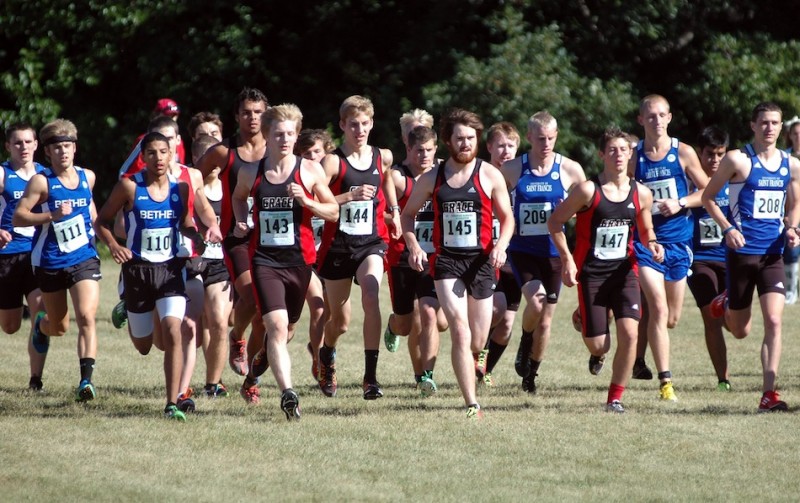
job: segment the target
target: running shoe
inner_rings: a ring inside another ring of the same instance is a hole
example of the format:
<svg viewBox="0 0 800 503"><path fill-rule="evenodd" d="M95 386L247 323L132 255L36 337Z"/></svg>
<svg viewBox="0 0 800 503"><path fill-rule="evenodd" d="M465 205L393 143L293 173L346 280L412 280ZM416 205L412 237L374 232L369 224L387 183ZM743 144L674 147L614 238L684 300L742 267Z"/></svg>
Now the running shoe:
<svg viewBox="0 0 800 503"><path fill-rule="evenodd" d="M177 402L177 406L180 411L187 413L194 412L196 407L194 402L191 398L193 395L193 389L188 387L185 392L178 395Z"/></svg>
<svg viewBox="0 0 800 503"><path fill-rule="evenodd" d="M788 406L785 401L780 400L779 393L775 391L767 391L762 396L758 410L759 413L766 412L783 412L788 411Z"/></svg>
<svg viewBox="0 0 800 503"><path fill-rule="evenodd" d="M539 374L533 373L522 379L522 387L523 391L527 392L533 395L537 394L537 389L535 379Z"/></svg>
<svg viewBox="0 0 800 503"><path fill-rule="evenodd" d="M483 419L483 412L479 404L475 404L468 407L466 412L466 416L468 420L477 421Z"/></svg>
<svg viewBox="0 0 800 503"><path fill-rule="evenodd" d="M167 419L174 420L182 422L186 422L186 417L184 413L180 411L176 405L168 405L164 410L164 417Z"/></svg>
<svg viewBox="0 0 800 503"><path fill-rule="evenodd" d="M486 386L486 387L491 388L495 387L495 384L493 380L492 374L488 371L484 376L481 382Z"/></svg>
<svg viewBox="0 0 800 503"><path fill-rule="evenodd" d="M124 298L116 304L112 310L111 315L112 324L116 329L120 329L126 326L128 319L126 306Z"/></svg>
<svg viewBox="0 0 800 503"><path fill-rule="evenodd" d="M41 332L40 323L46 313L43 311L39 311L36 316L31 331L31 341L35 351L40 354L46 354L49 349L50 337Z"/></svg>
<svg viewBox="0 0 800 503"><path fill-rule="evenodd" d="M713 318L721 318L723 317L728 304L728 300L727 289L714 298L711 302L710 307L710 313Z"/></svg>
<svg viewBox="0 0 800 503"><path fill-rule="evenodd" d="M527 377L531 370L530 363L530 353L532 348L533 340L532 334L527 334L523 331L515 360L515 370L520 377Z"/></svg>
<svg viewBox="0 0 800 503"><path fill-rule="evenodd" d="M660 387L660 399L663 401L670 401L674 402L677 401L677 398L673 388L673 383L670 381L663 383Z"/></svg>
<svg viewBox="0 0 800 503"><path fill-rule="evenodd" d="M249 379L246 378L242 385L240 389L240 394L247 404L254 405L259 404L260 400L260 391L258 387L258 379L254 382L249 382Z"/></svg>
<svg viewBox="0 0 800 503"><path fill-rule="evenodd" d="M282 393L280 406L288 421L299 420L301 415L300 412L299 399L297 394L290 388Z"/></svg>
<svg viewBox="0 0 800 503"><path fill-rule="evenodd" d="M639 380L653 380L653 374L645 362L644 358L636 358L633 368L632 373L632 378Z"/></svg>
<svg viewBox="0 0 800 503"><path fill-rule="evenodd" d="M254 377L259 377L264 374L269 367L268 357L267 356L266 347L264 347L253 357L250 368L251 372Z"/></svg>
<svg viewBox="0 0 800 503"><path fill-rule="evenodd" d="M43 392L43 383L40 376L31 376L29 381L28 390L34 392Z"/></svg>
<svg viewBox="0 0 800 503"><path fill-rule="evenodd" d="M719 391L723 391L727 392L731 391L731 385L729 381L725 380L718 382L717 390Z"/></svg>
<svg viewBox="0 0 800 503"><path fill-rule="evenodd" d="M92 383L88 379L84 379L80 381L79 386L76 392L76 396L75 400L79 402L88 401L93 400L96 396L96 391Z"/></svg>
<svg viewBox="0 0 800 503"><path fill-rule="evenodd" d="M375 382L370 383L365 380L362 384L363 392L363 396L364 400L375 400L379 398L383 397L383 392L381 388L379 383Z"/></svg>
<svg viewBox="0 0 800 503"><path fill-rule="evenodd" d="M390 352L396 352L398 349L400 344L399 341L399 337L395 334L392 331L388 322L384 334L384 340L386 349Z"/></svg>
<svg viewBox="0 0 800 503"><path fill-rule="evenodd" d="M433 395L438 391L438 387L433 379L433 371L425 371L416 387L419 389L420 395L423 398L427 398Z"/></svg>
<svg viewBox="0 0 800 503"><path fill-rule="evenodd" d="M318 384L323 394L328 397L333 397L336 395L337 387L337 382L335 365L335 361L332 361L330 365L326 365L320 360L319 367L319 371Z"/></svg>
<svg viewBox="0 0 800 503"><path fill-rule="evenodd" d="M486 372L486 362L488 355L488 349L483 349L476 354L473 354L475 365L475 374L477 379L481 380Z"/></svg>
<svg viewBox="0 0 800 503"><path fill-rule="evenodd" d="M605 359L606 355L595 356L597 355L590 355L588 362L588 367L590 374L594 375L598 375L602 371L604 364Z"/></svg>
<svg viewBox="0 0 800 503"><path fill-rule="evenodd" d="M206 397L210 398L227 397L230 395L227 389L224 384L220 381L219 383L213 384L209 384L205 385L204 390Z"/></svg>
<svg viewBox="0 0 800 503"><path fill-rule="evenodd" d="M618 400L614 400L611 402L606 404L606 412L616 413L620 414L625 413L624 405Z"/></svg>
<svg viewBox="0 0 800 503"><path fill-rule="evenodd" d="M230 349L229 362L231 368L237 375L246 376L249 370L247 358L247 342L243 339L237 340L232 337L233 333L232 330L229 334Z"/></svg>
<svg viewBox="0 0 800 503"><path fill-rule="evenodd" d="M317 358L310 342L309 342L306 347L312 359L311 372L314 380L318 382L319 378L319 367L318 358Z"/></svg>

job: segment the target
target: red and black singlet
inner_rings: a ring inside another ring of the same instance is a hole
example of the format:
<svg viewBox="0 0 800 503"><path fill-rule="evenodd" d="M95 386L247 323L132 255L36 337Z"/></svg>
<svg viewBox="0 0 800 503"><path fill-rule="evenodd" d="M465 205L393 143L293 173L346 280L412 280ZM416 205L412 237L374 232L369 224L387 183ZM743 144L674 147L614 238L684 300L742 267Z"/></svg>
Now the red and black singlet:
<svg viewBox="0 0 800 503"><path fill-rule="evenodd" d="M437 168L437 176L432 198L434 211L433 242L437 253L453 256L464 257L490 253L493 247L492 234L492 202L481 186L479 174L483 161L477 158L472 174L464 185L458 188L450 187L445 178L445 162L441 162Z"/></svg>
<svg viewBox="0 0 800 503"><path fill-rule="evenodd" d="M316 259L313 230L311 224L311 211L299 204L295 198L288 195L287 190L288 185L293 182L303 187L307 197L313 198L312 194L306 189L301 180L300 169L302 158L298 156L295 167L287 178L282 182L274 184L267 179L264 170L267 158L263 159L259 164L258 175L251 191L253 202L252 214L255 226L251 238L250 247L253 264L275 268L285 268L313 264Z"/></svg>
<svg viewBox="0 0 800 503"><path fill-rule="evenodd" d="M637 186L634 180L630 179L630 189L626 198L620 202L613 202L607 199L602 189L599 179L596 175L591 180L594 184L595 190L592 200L588 207L577 212L575 260L580 275L587 274L597 277L602 277L618 272L637 271L637 264L633 248L633 237L636 227L636 219L640 210Z"/></svg>
<svg viewBox="0 0 800 503"><path fill-rule="evenodd" d="M324 256L328 251L351 252L367 246L382 242L388 242L388 234L384 219L386 204L382 188L383 180L383 170L380 150L372 146L372 162L366 170L355 168L346 158L343 152L339 149L334 152L340 159L339 173L330 186L332 193L338 195L353 190L362 185L373 185L376 189L374 199L366 201L351 201L340 206L339 219L335 222L326 222L323 234L320 255Z"/></svg>
<svg viewBox="0 0 800 503"><path fill-rule="evenodd" d="M239 170L244 166L258 166L262 159L250 162L243 160L238 153L239 139L239 135L234 135L223 140L222 143L228 147L227 163L221 167L219 178L223 186L223 195L221 212L220 217L220 229L223 237L233 234L233 230L235 226L235 219L231 204L231 199L237 183Z"/></svg>
<svg viewBox="0 0 800 503"><path fill-rule="evenodd" d="M432 254L434 251L432 238L434 215L431 202L429 198L424 204L417 214L415 220L415 232L417 240L421 248L428 254ZM404 237L401 235L399 239L390 238L389 248L387 252L387 263L391 266L410 267L408 264L408 251ZM398 199L398 204L402 211L407 203L416 181L414 176L406 165L396 165L393 169L400 170L406 181L405 189L403 193Z"/></svg>

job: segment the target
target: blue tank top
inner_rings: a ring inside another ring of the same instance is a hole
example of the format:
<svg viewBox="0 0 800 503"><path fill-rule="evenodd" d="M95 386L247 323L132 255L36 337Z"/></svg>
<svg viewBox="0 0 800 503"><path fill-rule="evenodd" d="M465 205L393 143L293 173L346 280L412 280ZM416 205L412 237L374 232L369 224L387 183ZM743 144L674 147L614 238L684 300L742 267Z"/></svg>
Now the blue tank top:
<svg viewBox="0 0 800 503"><path fill-rule="evenodd" d="M97 257L94 241L94 232L90 210L92 202L92 193L83 169L76 166L75 169L78 175L78 182L76 187L72 189L63 186L62 182L50 168L44 169L41 174L45 176L48 186L48 199L41 206L41 212L54 212L64 201L72 202L72 213L56 221L47 223L37 228L31 258L33 266L48 269L63 269Z"/></svg>
<svg viewBox="0 0 800 503"><path fill-rule="evenodd" d="M557 205L564 201L567 195L561 176L560 167L563 158L561 154L555 153L553 164L549 172L541 176L536 175L532 172L527 152L522 157L522 171L516 186L513 191L515 231L509 246L509 251L522 252L541 257L557 257L558 253L550 237L547 225L550 216Z"/></svg>
<svg viewBox="0 0 800 503"><path fill-rule="evenodd" d="M655 203L655 199L678 199L688 196L688 184L686 176L679 160L678 139L672 137L670 149L665 157L657 161L650 160L645 154L643 141L639 142L636 153L637 161L635 172L635 179L648 187L651 191L654 199L652 220L657 239L663 243L677 243L692 240L692 216L688 209L684 209L669 217L662 216L658 211ZM640 238L637 233L636 240Z"/></svg>
<svg viewBox="0 0 800 503"><path fill-rule="evenodd" d="M693 248L693 256L695 261L715 261L724 262L726 250L722 230L716 222L703 207L691 209L694 219ZM729 185L726 183L715 198L715 202L726 217L729 215Z"/></svg>
<svg viewBox="0 0 800 503"><path fill-rule="evenodd" d="M144 172L139 172L131 178L136 184L133 208L125 213L125 224L127 239L127 245L136 260L154 263L166 262L176 256L179 242L178 231L183 208L178 184L174 177L168 175L169 189L167 197L162 201L155 201L148 192Z"/></svg>
<svg viewBox="0 0 800 503"><path fill-rule="evenodd" d="M30 253L32 249L32 239L35 233L35 227L31 226L21 227L12 226L12 218L19 201L22 196L29 180L22 177L11 165L10 160L1 164L4 172L4 188L0 196L0 228L9 232L12 236L12 241L4 248L0 249L0 255L6 255L24 253ZM34 163L36 173L43 171L44 167L38 163ZM38 212L38 208L34 208L34 212Z"/></svg>
<svg viewBox="0 0 800 503"><path fill-rule="evenodd" d="M730 211L734 224L742 233L746 241L745 246L737 250L737 253L750 255L781 254L784 247L784 208L786 193L790 178L789 155L780 150L781 162L777 170L771 171L758 159L752 145L748 144L743 149L751 161L751 170L744 182L730 183Z"/></svg>

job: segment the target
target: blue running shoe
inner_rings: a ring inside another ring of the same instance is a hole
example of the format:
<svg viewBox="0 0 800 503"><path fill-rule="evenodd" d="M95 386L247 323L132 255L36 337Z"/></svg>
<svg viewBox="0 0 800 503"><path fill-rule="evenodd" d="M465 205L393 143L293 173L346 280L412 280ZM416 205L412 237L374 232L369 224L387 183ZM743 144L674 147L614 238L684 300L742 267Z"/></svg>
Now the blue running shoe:
<svg viewBox="0 0 800 503"><path fill-rule="evenodd" d="M46 354L49 349L49 337L41 332L40 323L46 313L43 311L39 311L36 316L31 333L31 338L32 344L36 352L40 354Z"/></svg>
<svg viewBox="0 0 800 503"><path fill-rule="evenodd" d="M76 393L76 401L80 402L93 400L96 396L96 391L92 383L89 380L85 379L80 381L80 383Z"/></svg>

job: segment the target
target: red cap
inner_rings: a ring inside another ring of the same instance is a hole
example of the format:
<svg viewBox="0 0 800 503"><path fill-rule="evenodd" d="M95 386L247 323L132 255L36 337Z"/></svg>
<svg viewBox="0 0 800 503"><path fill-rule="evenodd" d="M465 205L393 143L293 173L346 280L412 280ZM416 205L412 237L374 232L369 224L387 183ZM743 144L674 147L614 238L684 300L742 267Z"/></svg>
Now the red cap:
<svg viewBox="0 0 800 503"><path fill-rule="evenodd" d="M159 99L153 112L156 114L171 116L175 116L179 115L180 111L178 104L173 100L168 98Z"/></svg>

